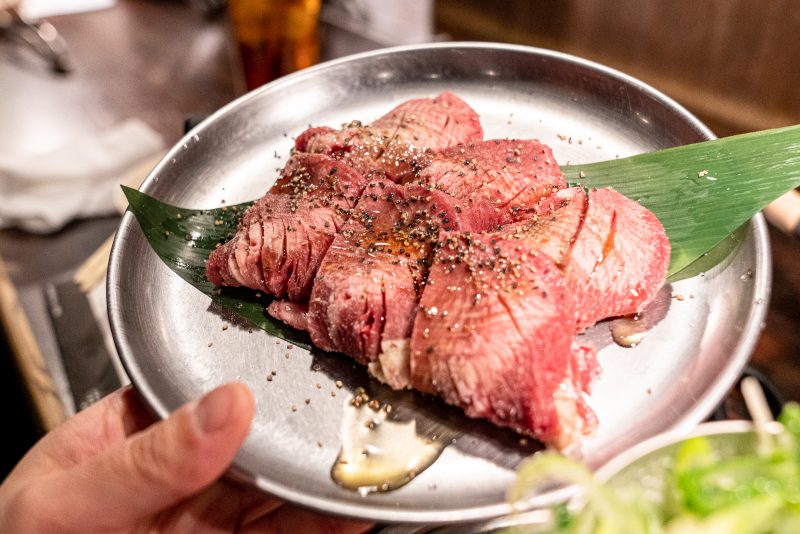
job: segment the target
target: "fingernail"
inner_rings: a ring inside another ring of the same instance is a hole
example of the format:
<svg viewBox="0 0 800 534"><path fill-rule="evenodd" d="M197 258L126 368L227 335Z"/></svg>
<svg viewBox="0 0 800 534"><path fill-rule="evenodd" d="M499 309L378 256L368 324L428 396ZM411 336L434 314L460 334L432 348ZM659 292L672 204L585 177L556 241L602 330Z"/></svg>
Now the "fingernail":
<svg viewBox="0 0 800 534"><path fill-rule="evenodd" d="M224 428L231 419L232 413L237 401L237 397L234 388L229 385L225 385L215 389L200 400L196 408L196 416L201 430L205 433L214 433Z"/></svg>

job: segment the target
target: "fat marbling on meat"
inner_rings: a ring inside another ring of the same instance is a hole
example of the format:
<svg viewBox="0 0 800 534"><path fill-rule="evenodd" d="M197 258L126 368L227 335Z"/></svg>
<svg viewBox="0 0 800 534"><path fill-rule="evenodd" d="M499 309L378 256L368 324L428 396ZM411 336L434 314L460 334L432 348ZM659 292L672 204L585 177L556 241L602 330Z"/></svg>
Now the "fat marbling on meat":
<svg viewBox="0 0 800 534"><path fill-rule="evenodd" d="M296 139L296 152L284 168L281 177L268 193L247 210L235 236L212 253L206 264L206 276L214 284L226 286L245 286L279 297L302 302L308 298L314 276L335 235L349 218L349 213L360 197L366 182L373 179L395 179L418 169L430 150L445 148L453 144L478 141L483 137L477 113L452 93L446 92L434 98L415 99L403 103L368 126L349 126L339 130L328 128L311 128Z"/></svg>
<svg viewBox="0 0 800 534"><path fill-rule="evenodd" d="M343 227L360 196L366 181L363 175L342 162L321 154L296 154L287 163L279 179L269 192L246 211L233 238L213 251L206 263L206 278L217 285L250 287L279 297L287 296L293 300L302 300L308 297L315 274L336 233Z"/></svg>
<svg viewBox="0 0 800 534"><path fill-rule="evenodd" d="M271 304L269 310L272 315L309 332L315 345L325 350L345 353L364 364L372 364L373 372L395 387L407 385L406 369L389 361L395 353L394 343L406 348L421 292L426 282L429 264L439 233L462 229L457 201L446 194L414 185L400 185L387 181L377 181L367 186L349 222L336 237L316 276L308 306L278 301ZM387 363L386 372L382 373L382 363Z"/></svg>
<svg viewBox="0 0 800 534"><path fill-rule="evenodd" d="M449 194L465 202L471 211L479 212L485 217L492 215L497 218L497 225L525 219L539 211L539 204L555 192L567 186L565 177L556 163L550 148L535 140L494 139L450 147L436 152L424 168L419 172L417 180Z"/></svg>
<svg viewBox="0 0 800 534"><path fill-rule="evenodd" d="M496 424L509 427L560 447L572 442L576 436L591 430L579 380L572 376L573 317L575 300L563 274L554 261L529 243L524 230L510 228L481 234L454 233L446 237L444 246L437 252L414 324L410 355L411 386L422 391L439 395L447 402L460 407L471 417L487 418Z"/></svg>
<svg viewBox="0 0 800 534"><path fill-rule="evenodd" d="M577 295L576 320L577 329L582 330L605 318L633 314L642 310L655 296L664 283L670 260L670 244L663 227L655 215L637 202L610 188L589 190L587 207L578 236L572 246L566 274Z"/></svg>
<svg viewBox="0 0 800 534"><path fill-rule="evenodd" d="M295 150L326 154L348 163L361 172L380 175L397 182L412 178L418 170L427 164L432 151L482 140L483 133L477 113L461 99L449 92L445 92L432 99L415 99L404 102L385 115L366 126L356 121L338 130L326 127L311 128L298 137L295 144Z"/></svg>

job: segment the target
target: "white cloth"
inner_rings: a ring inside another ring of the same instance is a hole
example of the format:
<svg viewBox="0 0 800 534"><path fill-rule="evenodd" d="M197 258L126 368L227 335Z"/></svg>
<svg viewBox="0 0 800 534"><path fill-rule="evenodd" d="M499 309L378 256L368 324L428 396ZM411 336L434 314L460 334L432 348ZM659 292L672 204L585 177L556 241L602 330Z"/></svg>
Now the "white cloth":
<svg viewBox="0 0 800 534"><path fill-rule="evenodd" d="M60 15L79 13L110 8L116 4L116 0L72 0L68 1L62 0L23 0L19 8L19 12L25 17L33 20ZM20 3L19 0L13 0L13 2Z"/></svg>
<svg viewBox="0 0 800 534"><path fill-rule="evenodd" d="M147 125L136 119L130 119L106 131L79 139L47 154L36 156L23 156L0 153L0 228L15 226L34 233L48 233L56 231L74 219L108 215L115 212L113 197L123 181L125 172L144 159L162 150L164 143L160 135Z"/></svg>

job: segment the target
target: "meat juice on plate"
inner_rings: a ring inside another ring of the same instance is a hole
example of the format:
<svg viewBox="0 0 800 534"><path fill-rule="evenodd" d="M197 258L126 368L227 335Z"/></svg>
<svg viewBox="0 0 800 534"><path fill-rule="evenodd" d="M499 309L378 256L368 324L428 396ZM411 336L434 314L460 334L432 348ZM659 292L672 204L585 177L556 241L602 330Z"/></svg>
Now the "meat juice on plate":
<svg viewBox="0 0 800 534"><path fill-rule="evenodd" d="M336 483L345 488L356 491L362 495L396 489L408 483L433 463L450 441L442 435L418 436L415 420L399 421L390 420L391 404L382 404L375 399L370 399L363 390L358 390L344 411L341 430L342 447L331 470L331 476Z"/></svg>
<svg viewBox="0 0 800 534"><path fill-rule="evenodd" d="M618 319L611 322L609 326L613 340L617 345L628 348L637 346L644 338L649 326L645 321L641 321L641 314L636 314L632 316Z"/></svg>

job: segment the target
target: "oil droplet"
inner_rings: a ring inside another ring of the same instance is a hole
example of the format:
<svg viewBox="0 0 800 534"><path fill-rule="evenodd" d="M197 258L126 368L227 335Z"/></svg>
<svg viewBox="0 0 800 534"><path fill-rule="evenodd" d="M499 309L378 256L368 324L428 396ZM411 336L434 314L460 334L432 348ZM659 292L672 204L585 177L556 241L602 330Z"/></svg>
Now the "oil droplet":
<svg viewBox="0 0 800 534"><path fill-rule="evenodd" d="M388 419L390 411L374 409L367 404L360 404L349 401L346 405L341 426L342 446L338 456L331 470L331 478L341 486L365 496L370 493L389 491L405 485L432 464L450 441L427 438L416 433L416 420L396 421Z"/></svg>
<svg viewBox="0 0 800 534"><path fill-rule="evenodd" d="M648 326L645 321L641 321L641 316L638 314L631 317L624 318L615 320L610 323L610 329L612 338L617 345L628 348L637 346L644 339Z"/></svg>

